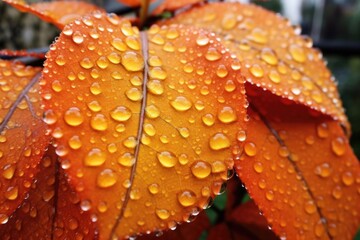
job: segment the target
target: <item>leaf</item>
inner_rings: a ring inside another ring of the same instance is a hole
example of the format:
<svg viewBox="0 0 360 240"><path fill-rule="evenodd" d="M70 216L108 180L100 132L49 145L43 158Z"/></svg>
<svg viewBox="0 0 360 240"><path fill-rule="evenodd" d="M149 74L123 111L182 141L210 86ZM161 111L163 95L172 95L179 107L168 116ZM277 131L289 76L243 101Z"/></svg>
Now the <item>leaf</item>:
<svg viewBox="0 0 360 240"><path fill-rule="evenodd" d="M155 25L147 32L140 32L126 20L110 15L96 13L86 18L94 23L91 27L83 23L69 25L70 31L64 31L48 54L43 73L44 83L42 90L45 100L45 120L51 124L62 166L68 175L71 185L76 189L82 202L89 203L87 210L97 216L101 238L107 238L111 235L121 238L139 233L166 229L190 218L209 202L219 191L223 182L227 179L227 170L233 167L231 148L237 149L236 135L239 129L245 129L245 100L243 82L240 75L230 67L234 60L213 35L201 30L177 26L161 28ZM208 38L208 44L199 44L197 38ZM107 206L105 211L99 211L99 206Z"/></svg>
<svg viewBox="0 0 360 240"><path fill-rule="evenodd" d="M29 52L25 50L13 50L4 49L0 50L0 55L1 57L5 56L10 57L32 57L42 59L46 58L44 53L33 52Z"/></svg>
<svg viewBox="0 0 360 240"><path fill-rule="evenodd" d="M332 74L327 68L320 52L312 47L312 39L300 35L300 26L292 26L288 21L276 14L254 5L248 5L237 3L211 3L191 9L162 24L181 23L211 30L221 38L224 45L234 52L240 61L241 71L247 82L257 86L259 90L265 89L279 96L302 104L325 114L331 115L334 119L338 119L350 129Z"/></svg>
<svg viewBox="0 0 360 240"><path fill-rule="evenodd" d="M198 240L203 232L210 228L210 223L205 211L203 211L199 213L199 215L190 223L185 223L180 225L175 228L171 229L173 231L158 232L157 235L146 235L138 237L137 239L142 240L164 240L168 239L175 240L184 240L182 239L191 240Z"/></svg>
<svg viewBox="0 0 360 240"><path fill-rule="evenodd" d="M44 21L51 23L58 27L59 29L63 29L65 25L70 23L82 16L95 11L106 12L103 9L92 4L86 2L72 1L64 1L42 2L28 4L25 0L2 0L19 10L23 12L29 12L37 16Z"/></svg>
<svg viewBox="0 0 360 240"><path fill-rule="evenodd" d="M41 118L42 113L40 109L41 99L39 92L38 78L40 74L41 68L27 67L17 62L0 60L0 160L0 193L0 223L6 223L10 215L20 204L25 197L38 170L38 166L47 145L50 139L46 134L46 127Z"/></svg>
<svg viewBox="0 0 360 240"><path fill-rule="evenodd" d="M155 15L160 14L165 11L174 11L179 9L183 7L194 5L201 2L205 2L202 0L183 0L179 1L165 0L152 0L150 6L150 14L148 15ZM121 3L131 7L140 7L141 5L141 0L117 0Z"/></svg>
<svg viewBox="0 0 360 240"><path fill-rule="evenodd" d="M360 170L359 163L352 151L341 127L336 121L294 110L294 104L284 105L265 93L255 98L250 98L250 119L248 129L248 133L240 160L235 162L236 171L275 232L281 237L292 239L300 238L309 239L352 239L359 225L359 184ZM263 113L269 110L269 106L279 113L275 115ZM293 116L291 122L285 114ZM263 98L260 102L257 98ZM268 105L262 103L266 101Z"/></svg>
<svg viewBox="0 0 360 240"><path fill-rule="evenodd" d="M65 176L63 170L59 169L59 163L56 161L57 157L55 153L54 148L50 147L45 154L41 161L40 170L31 186L27 197L23 201L19 208L13 213L6 224L0 226L0 234L3 239L74 239L78 238L95 239L97 238L93 229L95 224L91 221L89 213L81 211L79 201L74 191L69 187Z"/></svg>

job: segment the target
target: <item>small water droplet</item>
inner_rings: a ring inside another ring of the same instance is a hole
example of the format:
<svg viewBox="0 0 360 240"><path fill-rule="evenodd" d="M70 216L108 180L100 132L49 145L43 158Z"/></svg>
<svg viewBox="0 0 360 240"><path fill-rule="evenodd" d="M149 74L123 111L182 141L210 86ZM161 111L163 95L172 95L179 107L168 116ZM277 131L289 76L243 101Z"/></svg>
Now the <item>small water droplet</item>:
<svg viewBox="0 0 360 240"><path fill-rule="evenodd" d="M157 158L163 167L170 168L175 166L178 161L177 157L172 153L168 151L164 151L157 153Z"/></svg>
<svg viewBox="0 0 360 240"><path fill-rule="evenodd" d="M144 67L144 62L143 57L139 55L136 52L128 51L126 53L122 55L122 59L121 62L123 66L124 66L126 70L134 72L135 71L141 71Z"/></svg>
<svg viewBox="0 0 360 240"><path fill-rule="evenodd" d="M225 134L221 133L217 133L211 137L209 141L210 148L214 150L220 150L225 149L230 147L231 143L229 139Z"/></svg>
<svg viewBox="0 0 360 240"><path fill-rule="evenodd" d="M215 121L215 117L212 114L208 113L210 114L206 114L202 116L202 120L203 122L206 126L210 126L214 125Z"/></svg>
<svg viewBox="0 0 360 240"><path fill-rule="evenodd" d="M252 142L246 142L244 146L244 150L246 154L247 155L251 157L255 156L257 154L257 150L256 145Z"/></svg>
<svg viewBox="0 0 360 240"><path fill-rule="evenodd" d="M99 131L103 131L107 130L108 126L108 122L106 118L103 114L97 114L91 118L90 124L93 129Z"/></svg>
<svg viewBox="0 0 360 240"><path fill-rule="evenodd" d="M297 45L291 45L289 48L290 55L291 55L294 60L300 63L302 63L306 61L306 57L305 52L303 48Z"/></svg>
<svg viewBox="0 0 360 240"><path fill-rule="evenodd" d="M203 179L208 177L211 173L212 169L210 164L206 162L202 161L195 161L191 166L191 171L194 176L199 179Z"/></svg>
<svg viewBox="0 0 360 240"><path fill-rule="evenodd" d="M129 109L125 106L118 106L110 112L110 114L111 118L117 121L122 122L128 121L131 118L132 114L131 110Z"/></svg>
<svg viewBox="0 0 360 240"><path fill-rule="evenodd" d="M141 101L143 97L143 95L141 91L137 88L133 87L133 88L128 89L125 93L128 99L132 101Z"/></svg>
<svg viewBox="0 0 360 240"><path fill-rule="evenodd" d="M117 176L113 170L109 169L105 169L99 173L97 177L97 186L98 186L102 188L107 188L112 186L116 184L117 180Z"/></svg>
<svg viewBox="0 0 360 240"><path fill-rule="evenodd" d="M85 69L89 69L93 67L94 65L92 61L88 58L86 57L87 58L83 58L80 62L81 67L83 67Z"/></svg>
<svg viewBox="0 0 360 240"><path fill-rule="evenodd" d="M64 119L67 124L71 126L78 126L83 123L84 119L83 115L81 113L79 108L75 107L71 107L66 111L64 115Z"/></svg>
<svg viewBox="0 0 360 240"><path fill-rule="evenodd" d="M92 148L88 153L85 158L84 161L84 165L87 166L101 166L106 160L106 153L101 150L98 148Z"/></svg>
<svg viewBox="0 0 360 240"><path fill-rule="evenodd" d="M332 150L335 154L335 155L339 156L343 156L345 154L346 150L346 143L343 137L337 137L331 141L331 146Z"/></svg>
<svg viewBox="0 0 360 240"><path fill-rule="evenodd" d="M170 104L175 110L180 111L185 111L189 110L192 106L192 102L185 97L183 96L179 96L170 102Z"/></svg>
<svg viewBox="0 0 360 240"><path fill-rule="evenodd" d="M219 60L222 56L221 53L220 53L215 49L216 48L210 47L205 55L205 58L210 61L215 61Z"/></svg>
<svg viewBox="0 0 360 240"><path fill-rule="evenodd" d="M159 185L156 183L152 183L154 184L150 184L148 187L149 192L152 194L157 194L159 191Z"/></svg>
<svg viewBox="0 0 360 240"><path fill-rule="evenodd" d="M72 36L72 38L73 42L77 44L81 44L84 40L84 38L81 32L77 31L75 31Z"/></svg>
<svg viewBox="0 0 360 240"><path fill-rule="evenodd" d="M133 166L136 160L133 154L127 152L123 154L118 158L118 163L122 165L122 166L129 167Z"/></svg>
<svg viewBox="0 0 360 240"><path fill-rule="evenodd" d="M168 210L164 209L156 209L156 211L155 211L157 216L162 220L165 220L169 218L170 216L170 212Z"/></svg>
<svg viewBox="0 0 360 240"><path fill-rule="evenodd" d="M236 113L232 107L228 106L224 106L219 112L218 114L218 118L221 122L226 123L231 123L236 121L237 120L237 116Z"/></svg>
<svg viewBox="0 0 360 240"><path fill-rule="evenodd" d="M185 190L178 193L177 197L180 204L185 207L193 206L196 202L197 198L196 199L196 195L193 191L189 190Z"/></svg>
<svg viewBox="0 0 360 240"><path fill-rule="evenodd" d="M264 71L262 67L258 64L255 64L251 66L249 70L250 70L250 72L254 77L259 78L263 77L264 75Z"/></svg>

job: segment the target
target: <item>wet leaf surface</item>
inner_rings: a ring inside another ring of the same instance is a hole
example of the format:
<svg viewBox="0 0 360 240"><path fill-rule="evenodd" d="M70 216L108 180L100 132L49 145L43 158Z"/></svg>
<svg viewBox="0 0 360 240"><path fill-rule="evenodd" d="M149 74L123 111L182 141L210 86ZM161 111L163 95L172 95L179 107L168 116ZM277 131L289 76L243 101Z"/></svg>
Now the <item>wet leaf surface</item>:
<svg viewBox="0 0 360 240"><path fill-rule="evenodd" d="M41 118L42 111L40 110L41 98L39 94L39 88L38 81L40 74L41 68L26 67L20 63L10 61L0 60L0 160L0 190L2 194L0 196L0 223L6 223L9 217L24 199L38 170L38 166L46 147L50 140L49 136L45 136L46 131L46 127Z"/></svg>
<svg viewBox="0 0 360 240"><path fill-rule="evenodd" d="M250 98L250 118L248 135L244 145L243 153L235 164L236 171L251 195L276 233L281 237L294 238L301 236L307 239L351 239L357 230L360 221L359 214L359 180L360 168L357 160L339 123L333 120L299 111L294 111L292 103L285 105L269 95L263 94L263 100L259 97ZM270 107L279 114L266 113ZM286 119L293 116L291 121Z"/></svg>
<svg viewBox="0 0 360 240"><path fill-rule="evenodd" d="M274 13L254 5L248 5L236 3L214 3L192 8L165 23L180 23L212 30L220 37L225 46L229 48L231 52L235 53L241 66L241 71L246 80L260 89L267 89L276 95L299 103L340 120L344 124L349 127L333 76L326 66L321 53L316 49L312 48L312 39L300 35L301 30L299 26L292 26L289 21Z"/></svg>
<svg viewBox="0 0 360 240"><path fill-rule="evenodd" d="M60 1L46 2L28 3L23 0L3 0L7 3L19 10L23 12L28 12L33 14L37 16L44 21L52 23L60 29L63 29L64 26L83 16L94 11L106 12L101 8L97 6L86 2L76 1Z"/></svg>
<svg viewBox="0 0 360 240"><path fill-rule="evenodd" d="M160 29L157 25L141 33L128 22L111 15L107 16L97 13L75 24L68 25L48 54L44 72L43 96L45 100L45 121L51 125L52 135L56 138L57 152L72 185L79 193L81 205L87 205L86 210L97 216L101 238L107 238L111 235L123 237L149 231L153 231L175 227L177 222L187 221L221 191L222 184L227 178L227 170L233 167L231 148L238 149L237 133L245 131L245 101L243 81L237 68L230 67L235 60L212 35L200 30L177 26ZM209 41L206 45L198 40L207 37Z"/></svg>

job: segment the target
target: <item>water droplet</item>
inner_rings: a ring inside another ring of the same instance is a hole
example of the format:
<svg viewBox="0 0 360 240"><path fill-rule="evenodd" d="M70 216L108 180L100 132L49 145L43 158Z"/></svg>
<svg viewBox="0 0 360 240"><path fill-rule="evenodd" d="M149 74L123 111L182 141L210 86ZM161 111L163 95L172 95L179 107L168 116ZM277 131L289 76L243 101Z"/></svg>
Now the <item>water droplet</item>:
<svg viewBox="0 0 360 240"><path fill-rule="evenodd" d="M290 153L287 147L285 146L280 146L278 150L278 151L279 156L286 158L290 155Z"/></svg>
<svg viewBox="0 0 360 240"><path fill-rule="evenodd" d="M153 119L154 119L160 116L160 110L154 105L148 105L150 106L146 106L145 110L146 114L147 117Z"/></svg>
<svg viewBox="0 0 360 240"><path fill-rule="evenodd" d="M108 209L107 203L103 201L100 201L97 207L98 211L101 213L103 213L107 211Z"/></svg>
<svg viewBox="0 0 360 240"><path fill-rule="evenodd" d="M138 50L140 49L140 45L139 40L137 37L133 36L128 36L125 40L125 42L129 48L133 49L134 50Z"/></svg>
<svg viewBox="0 0 360 240"><path fill-rule="evenodd" d="M18 195L18 187L16 186L10 186L10 188L9 186L4 194L5 198L9 200L13 200L17 199Z"/></svg>
<svg viewBox="0 0 360 240"><path fill-rule="evenodd" d="M332 169L329 163L325 163L318 165L315 169L314 173L324 178L329 177L331 175L332 171Z"/></svg>
<svg viewBox="0 0 360 240"><path fill-rule="evenodd" d="M255 64L251 66L250 69L250 73L255 77L260 78L264 76L264 72L262 68L259 64Z"/></svg>
<svg viewBox="0 0 360 240"><path fill-rule="evenodd" d="M279 83L281 82L281 78L279 73L277 71L273 70L272 69L268 75L270 80L274 83Z"/></svg>
<svg viewBox="0 0 360 240"><path fill-rule="evenodd" d="M179 202L182 206L187 207L192 206L196 203L197 197L196 199L196 195L193 191L189 190L185 190L181 192L177 195L177 197Z"/></svg>
<svg viewBox="0 0 360 240"><path fill-rule="evenodd" d="M170 212L168 210L164 209L156 209L156 211L155 211L157 216L162 220L165 220L169 218L170 216Z"/></svg>
<svg viewBox="0 0 360 240"><path fill-rule="evenodd" d="M102 93L102 90L100 84L97 82L93 82L90 87L90 92L94 95L98 95Z"/></svg>
<svg viewBox="0 0 360 240"><path fill-rule="evenodd" d="M102 109L101 106L98 101L94 100L95 101L92 101L88 103L88 107L91 111L96 112L102 111L100 110Z"/></svg>
<svg viewBox="0 0 360 240"><path fill-rule="evenodd" d="M346 150L346 143L344 139L345 138L339 137L336 138L331 141L332 152L333 151L337 156L341 156L345 154Z"/></svg>
<svg viewBox="0 0 360 240"><path fill-rule="evenodd" d="M231 143L229 139L225 134L221 133L217 133L211 137L209 141L210 148L214 150L220 150L225 149L230 147Z"/></svg>
<svg viewBox="0 0 360 240"><path fill-rule="evenodd" d="M56 123L57 119L57 117L53 110L51 109L47 110L44 113L44 119L43 119L45 123L49 124L47 125L51 125L55 123Z"/></svg>
<svg viewBox="0 0 360 240"><path fill-rule="evenodd" d="M126 148L133 149L137 146L137 139L135 137L131 136L129 137L123 141L123 144Z"/></svg>
<svg viewBox="0 0 360 240"><path fill-rule="evenodd" d="M236 88L236 86L233 80L227 80L227 82L225 84L225 90L228 92L233 92Z"/></svg>
<svg viewBox="0 0 360 240"><path fill-rule="evenodd" d="M195 161L191 166L191 171L192 173L196 178L203 179L209 176L212 170L211 166L209 163L202 161Z"/></svg>
<svg viewBox="0 0 360 240"><path fill-rule="evenodd" d="M65 65L66 61L64 56L62 55L58 55L55 60L55 61L57 65L61 66Z"/></svg>
<svg viewBox="0 0 360 240"><path fill-rule="evenodd" d="M189 110L192 106L192 102L185 97L183 96L179 96L170 102L170 104L175 110L180 111L185 111Z"/></svg>
<svg viewBox="0 0 360 240"><path fill-rule="evenodd" d="M87 166L101 166L106 160L106 153L101 150L98 148L92 148L88 153L85 158L84 161L84 165Z"/></svg>
<svg viewBox="0 0 360 240"><path fill-rule="evenodd" d="M323 138L327 138L329 135L329 129L327 124L325 123L321 123L323 124L319 124L317 127L317 131L318 137Z"/></svg>
<svg viewBox="0 0 360 240"><path fill-rule="evenodd" d="M84 38L82 34L80 33L82 32L76 31L75 31L72 36L72 38L73 42L77 44L81 44L84 40Z"/></svg>
<svg viewBox="0 0 360 240"><path fill-rule="evenodd" d="M268 39L267 38L267 33L263 30L259 28L254 28L251 33L248 37L248 39L256 43L263 44L267 43Z"/></svg>
<svg viewBox="0 0 360 240"><path fill-rule="evenodd" d="M99 131L105 131L108 127L108 122L106 118L103 114L97 114L91 118L90 124L93 129Z"/></svg>
<svg viewBox="0 0 360 240"><path fill-rule="evenodd" d="M252 142L246 142L244 146L244 150L246 154L247 155L251 157L255 156L257 154L257 150L256 145Z"/></svg>
<svg viewBox="0 0 360 240"><path fill-rule="evenodd" d="M167 151L164 151L157 153L157 158L163 167L170 168L175 166L178 161L177 157L172 153Z"/></svg>
<svg viewBox="0 0 360 240"><path fill-rule="evenodd" d="M332 191L332 196L336 199L340 199L342 196L342 188L339 186L335 186L333 190Z"/></svg>
<svg viewBox="0 0 360 240"><path fill-rule="evenodd" d="M86 57L87 58L83 58L80 62L81 67L83 67L85 69L89 69L93 67L94 65L92 61L88 58Z"/></svg>
<svg viewBox="0 0 360 240"><path fill-rule="evenodd" d="M105 169L99 173L97 177L97 186L98 186L102 188L107 188L112 186L116 184L117 180L117 176L113 170L109 169Z"/></svg>
<svg viewBox="0 0 360 240"><path fill-rule="evenodd" d="M6 179L8 179L9 180L13 178L15 172L15 168L16 169L14 165L8 164L6 164L3 168L2 176Z"/></svg>
<svg viewBox="0 0 360 240"><path fill-rule="evenodd" d="M167 72L160 67L154 67L150 69L149 74L150 78L153 79L157 79L162 80L166 79L167 76Z"/></svg>
<svg viewBox="0 0 360 240"><path fill-rule="evenodd" d="M221 25L224 30L228 30L232 29L236 26L237 22L237 19L235 15L231 14L225 14L221 22Z"/></svg>
<svg viewBox="0 0 360 240"><path fill-rule="evenodd" d="M342 182L347 186L349 186L353 184L354 182L354 177L352 173L353 172L346 171L348 172L344 172L342 175Z"/></svg>
<svg viewBox="0 0 360 240"><path fill-rule="evenodd" d="M205 125L208 126L212 126L215 122L215 118L212 114L208 113L210 114L206 114L202 116L202 120Z"/></svg>
<svg viewBox="0 0 360 240"><path fill-rule="evenodd" d="M218 161L214 161L211 165L211 169L212 173L221 173L227 171L227 168L224 162L222 161L216 160Z"/></svg>
<svg viewBox="0 0 360 240"><path fill-rule="evenodd" d="M80 136L75 135L73 136L68 140L68 144L70 148L75 150L79 149L82 145L82 143L79 137Z"/></svg>
<svg viewBox="0 0 360 240"><path fill-rule="evenodd" d="M125 93L128 99L132 101L141 101L143 97L143 95L141 91L137 88L133 87L133 88L128 89Z"/></svg>
<svg viewBox="0 0 360 240"><path fill-rule="evenodd" d="M129 71L139 71L143 70L144 66L144 62L143 57L134 52L130 51L127 51L126 53L122 55L122 59L121 62L125 69Z"/></svg>
<svg viewBox="0 0 360 240"><path fill-rule="evenodd" d="M210 47L207 52L205 56L206 59L210 61L214 61L219 60L222 56L215 48L211 47Z"/></svg>
<svg viewBox="0 0 360 240"><path fill-rule="evenodd" d="M291 45L289 48L290 55L291 55L294 60L300 63L302 63L306 61L306 57L305 52L303 48L297 45Z"/></svg>
<svg viewBox="0 0 360 240"><path fill-rule="evenodd" d="M151 80L147 82L147 87L149 91L149 92L155 95L159 95L163 94L164 90L164 88L162 84L159 80Z"/></svg>
<svg viewBox="0 0 360 240"><path fill-rule="evenodd" d="M136 160L133 154L127 152L125 153L118 158L118 163L122 165L122 166L129 167L133 166Z"/></svg>
<svg viewBox="0 0 360 240"><path fill-rule="evenodd" d="M166 38L170 39L174 39L178 38L179 34L179 33L176 28L170 27L166 34Z"/></svg>
<svg viewBox="0 0 360 240"><path fill-rule="evenodd" d="M253 166L253 167L255 171L255 172L260 173L262 173L264 169L263 164L260 162L255 162Z"/></svg>
<svg viewBox="0 0 360 240"><path fill-rule="evenodd" d="M208 44L209 43L209 39L207 35L200 33L196 40L197 45L202 46L204 46Z"/></svg>
<svg viewBox="0 0 360 240"><path fill-rule="evenodd" d="M159 185L156 183L152 183L154 184L150 184L148 187L149 192L152 194L157 194L159 191Z"/></svg>
<svg viewBox="0 0 360 240"><path fill-rule="evenodd" d="M69 36L71 36L73 34L73 30L71 26L67 25L63 28L63 31L62 31L64 35Z"/></svg>
<svg viewBox="0 0 360 240"><path fill-rule="evenodd" d="M108 56L107 54L107 58L111 63L115 64L119 64L121 61L121 57L118 53L114 52L110 53ZM120 73L117 72L115 72L119 74L113 74L116 75L120 75Z"/></svg>
<svg viewBox="0 0 360 240"><path fill-rule="evenodd" d="M111 118L115 120L120 122L124 122L130 119L132 115L132 114L131 110L124 106L118 106L110 112L110 114Z"/></svg>
<svg viewBox="0 0 360 240"><path fill-rule="evenodd" d="M82 200L80 203L80 208L84 211L89 211L91 208L91 202L88 200Z"/></svg>
<svg viewBox="0 0 360 240"><path fill-rule="evenodd" d="M111 45L116 49L120 51L124 51L128 48L127 47L123 41L119 38L115 38L111 41Z"/></svg>
<svg viewBox="0 0 360 240"><path fill-rule="evenodd" d="M237 134L237 140L241 142L244 142L246 139L246 132L242 130L240 130Z"/></svg>
<svg viewBox="0 0 360 240"><path fill-rule="evenodd" d="M308 200L310 201L305 202L305 207L304 205L305 210L308 214L312 214L316 212L316 206L312 200Z"/></svg>
<svg viewBox="0 0 360 240"><path fill-rule="evenodd" d="M277 65L278 63L278 59L274 51L270 48L264 48L263 50L262 48L261 55L261 59L267 63L267 64L272 65Z"/></svg>
<svg viewBox="0 0 360 240"><path fill-rule="evenodd" d="M266 199L270 201L272 201L274 198L274 192L272 190L268 190L265 194Z"/></svg>
<svg viewBox="0 0 360 240"><path fill-rule="evenodd" d="M236 121L237 120L237 116L236 113L232 107L228 106L224 106L219 112L218 114L218 118L221 122L226 123L231 123Z"/></svg>
<svg viewBox="0 0 360 240"><path fill-rule="evenodd" d="M6 224L8 222L9 218L8 216L4 214L0 214L0 224Z"/></svg>
<svg viewBox="0 0 360 240"><path fill-rule="evenodd" d="M156 67L161 67L162 65L162 60L157 56L150 56L148 60L148 62L149 66Z"/></svg>
<svg viewBox="0 0 360 240"><path fill-rule="evenodd" d="M178 130L180 134L183 138L188 138L190 134L190 133L189 129L184 127L185 128L178 128Z"/></svg>
<svg viewBox="0 0 360 240"><path fill-rule="evenodd" d="M223 78L227 76L228 75L228 71L226 67L223 65L219 65L216 71L216 75L221 78Z"/></svg>
<svg viewBox="0 0 360 240"><path fill-rule="evenodd" d="M71 107L66 111L64 115L64 119L67 124L71 126L78 126L83 123L84 119L83 115L81 113L79 108L75 107Z"/></svg>

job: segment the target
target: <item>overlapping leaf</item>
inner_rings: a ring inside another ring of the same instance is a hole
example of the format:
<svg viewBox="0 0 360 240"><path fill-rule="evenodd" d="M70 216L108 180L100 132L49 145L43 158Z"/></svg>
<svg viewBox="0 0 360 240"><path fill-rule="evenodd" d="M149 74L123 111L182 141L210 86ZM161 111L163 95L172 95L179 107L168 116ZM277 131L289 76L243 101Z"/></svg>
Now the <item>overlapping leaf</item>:
<svg viewBox="0 0 360 240"><path fill-rule="evenodd" d="M45 65L43 93L46 108L45 119L51 125L63 167L69 175L71 184L78 190L83 209L97 216L101 238L112 236L124 237L143 232L175 227L177 222L185 221L207 204L220 190L223 181L227 179L227 170L233 167L232 152L238 149L237 133L245 131L245 102L243 81L236 66L236 62L214 36L202 30L190 29L182 26L164 27L153 26L149 31L141 33L128 22L111 15L94 14L85 18L89 22L69 25L52 47Z"/></svg>
<svg viewBox="0 0 360 240"><path fill-rule="evenodd" d="M331 73L326 67L321 54L318 50L312 48L312 39L300 35L300 28L292 25L280 16L254 5L247 5L235 3L214 3L194 8L171 19L166 23L181 23L204 28L213 31L221 38L224 45L234 52L240 61L243 74L248 82L262 89L266 89L277 95L300 103L316 110L334 117L349 127L334 80Z"/></svg>
<svg viewBox="0 0 360 240"><path fill-rule="evenodd" d="M243 154L235 166L240 178L245 182L249 192L255 199L274 230L281 236L289 238L303 237L307 239L351 239L356 231L360 222L359 214L360 208L358 204L360 197L358 180L360 175L359 163L352 151L341 127L338 122L319 116L312 116L301 106L280 103L269 94L264 92L261 96L257 95L250 99L251 106L249 126L249 134L245 142Z"/></svg>
<svg viewBox="0 0 360 240"><path fill-rule="evenodd" d="M41 68L26 67L20 63L10 61L0 60L0 163L0 193L0 223L6 223L9 217L24 199L38 170L38 166L46 147L49 142L49 136L45 135L46 131L46 127L41 118L42 113L40 109L41 99L39 92L38 80Z"/></svg>
<svg viewBox="0 0 360 240"><path fill-rule="evenodd" d="M25 0L2 0L19 10L25 12L29 12L37 16L44 21L49 22L61 29L67 24L71 23L76 19L91 12L95 11L106 12L101 8L86 2L76 1L63 1L41 2L28 4Z"/></svg>
<svg viewBox="0 0 360 240"><path fill-rule="evenodd" d="M69 186L64 172L56 161L57 157L53 148L51 146L42 159L39 168L40 170L31 186L27 197L23 201L17 210L11 216L6 224L0 225L0 234L3 239L74 239L78 238L89 239L97 239L95 228L95 224L88 212L84 212L80 208L79 200L75 192Z"/></svg>

